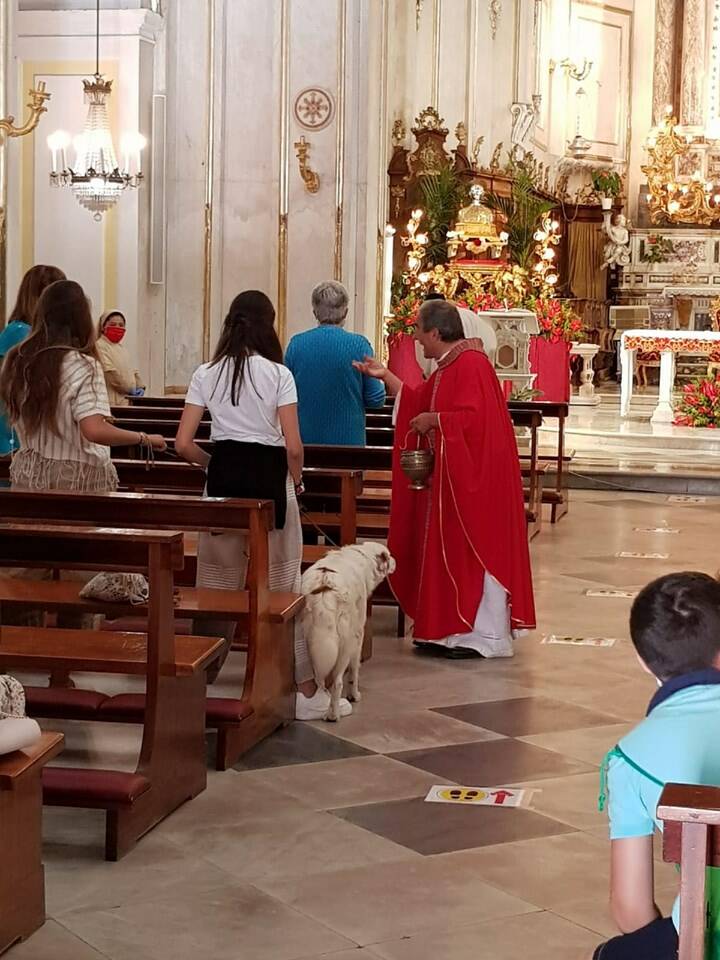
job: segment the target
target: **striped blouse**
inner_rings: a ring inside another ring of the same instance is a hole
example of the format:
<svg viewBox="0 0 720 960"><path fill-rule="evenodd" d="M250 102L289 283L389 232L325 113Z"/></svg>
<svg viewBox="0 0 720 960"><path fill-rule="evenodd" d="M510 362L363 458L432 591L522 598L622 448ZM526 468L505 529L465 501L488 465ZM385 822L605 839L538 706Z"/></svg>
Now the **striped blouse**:
<svg viewBox="0 0 720 960"><path fill-rule="evenodd" d="M17 426L22 449L34 451L46 459L98 464L110 460L110 448L87 440L80 431L79 424L84 419L97 414L109 418L111 414L103 371L98 361L93 358L70 350L62 361L57 411L58 435L44 425L32 436L25 432L22 421Z"/></svg>

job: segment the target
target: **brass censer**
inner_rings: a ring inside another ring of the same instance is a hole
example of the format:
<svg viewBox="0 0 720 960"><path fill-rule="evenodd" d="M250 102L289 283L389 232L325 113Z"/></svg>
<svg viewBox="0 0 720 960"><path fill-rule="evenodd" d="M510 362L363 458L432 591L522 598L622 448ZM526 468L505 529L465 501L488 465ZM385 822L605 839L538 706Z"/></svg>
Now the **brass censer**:
<svg viewBox="0 0 720 960"><path fill-rule="evenodd" d="M419 447L415 449L402 449L400 453L400 467L411 482L409 486L411 490L421 491L427 488L427 482L434 469L434 453L432 449L423 449Z"/></svg>

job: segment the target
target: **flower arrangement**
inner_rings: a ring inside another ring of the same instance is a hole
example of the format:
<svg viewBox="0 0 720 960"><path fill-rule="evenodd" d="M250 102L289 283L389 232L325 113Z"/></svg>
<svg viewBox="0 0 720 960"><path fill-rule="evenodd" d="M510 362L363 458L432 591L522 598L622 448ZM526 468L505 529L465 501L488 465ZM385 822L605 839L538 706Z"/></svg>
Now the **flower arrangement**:
<svg viewBox="0 0 720 960"><path fill-rule="evenodd" d="M622 188L622 181L620 175L615 171L609 169L593 171L591 176L593 187L598 196L612 197L613 198L619 196Z"/></svg>
<svg viewBox="0 0 720 960"><path fill-rule="evenodd" d="M570 306L570 305L555 298L534 297L530 295L524 305L535 313L539 323L541 336L553 343L561 341L571 342L583 339L583 325L581 320Z"/></svg>
<svg viewBox="0 0 720 960"><path fill-rule="evenodd" d="M665 262L670 259L675 252L673 242L668 238L657 235L649 235L645 244L642 259L644 262L657 264Z"/></svg>
<svg viewBox="0 0 720 960"><path fill-rule="evenodd" d="M424 298L422 292L412 289L403 295L396 296L392 305L392 317L386 322L386 335L391 340L406 335L412 335L414 331L418 310Z"/></svg>
<svg viewBox="0 0 720 960"><path fill-rule="evenodd" d="M685 385L676 412L674 425L715 429L720 427L720 380L713 378L699 378Z"/></svg>

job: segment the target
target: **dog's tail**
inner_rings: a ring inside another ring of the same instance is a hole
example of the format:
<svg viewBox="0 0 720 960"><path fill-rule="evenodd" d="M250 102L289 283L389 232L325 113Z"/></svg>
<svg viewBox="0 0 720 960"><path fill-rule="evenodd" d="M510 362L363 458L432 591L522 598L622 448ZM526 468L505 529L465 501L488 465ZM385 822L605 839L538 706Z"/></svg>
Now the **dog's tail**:
<svg viewBox="0 0 720 960"><path fill-rule="evenodd" d="M332 594L336 603L344 603L350 601L351 595L349 590L339 577L337 572L328 568L319 566L320 567L311 568L303 578L303 592L307 598L326 593Z"/></svg>

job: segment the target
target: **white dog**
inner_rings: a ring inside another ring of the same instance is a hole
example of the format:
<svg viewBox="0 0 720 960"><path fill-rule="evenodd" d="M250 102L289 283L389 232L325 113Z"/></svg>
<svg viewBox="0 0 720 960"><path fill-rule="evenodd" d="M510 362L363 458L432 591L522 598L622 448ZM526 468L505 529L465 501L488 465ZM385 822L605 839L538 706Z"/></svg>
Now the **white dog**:
<svg viewBox="0 0 720 960"><path fill-rule="evenodd" d="M358 684L360 663L367 613L367 603L373 591L395 568L395 562L385 545L373 541L347 546L332 552L309 568L302 577L302 592L307 599L303 614L303 624L317 684L326 690L329 677L331 704L325 719L332 722L339 719L339 702L342 692L345 672L350 667L349 700L357 702L361 697Z"/></svg>

